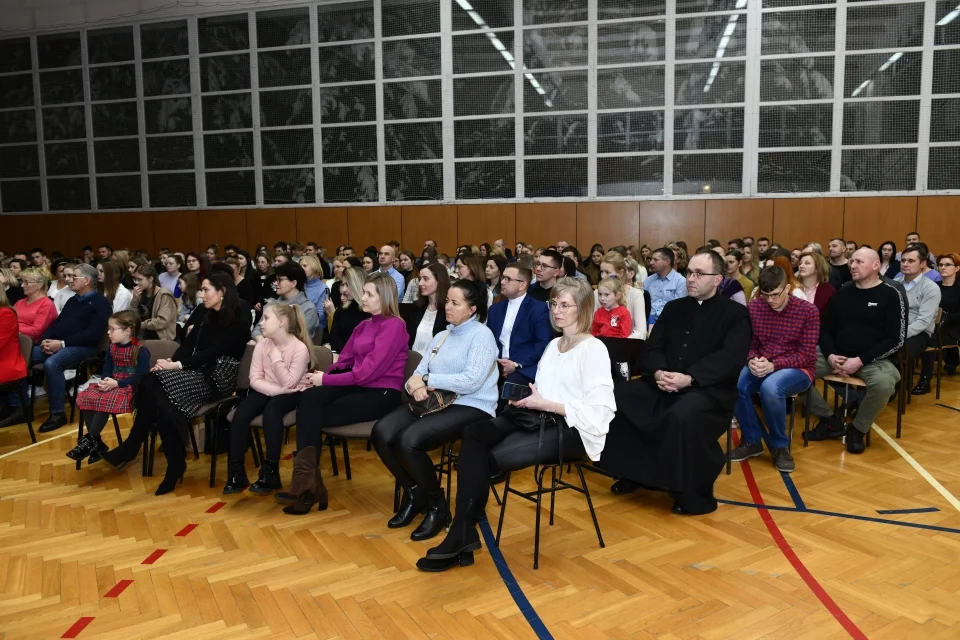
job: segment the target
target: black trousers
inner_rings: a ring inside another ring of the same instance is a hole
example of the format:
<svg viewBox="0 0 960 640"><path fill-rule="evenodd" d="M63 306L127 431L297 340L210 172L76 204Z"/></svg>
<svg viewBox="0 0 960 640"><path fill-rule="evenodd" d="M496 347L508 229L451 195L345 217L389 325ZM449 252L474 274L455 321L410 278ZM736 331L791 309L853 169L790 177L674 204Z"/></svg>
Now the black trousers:
<svg viewBox="0 0 960 640"><path fill-rule="evenodd" d="M378 420L401 403L400 391L392 389L383 389L355 386L322 386L305 390L301 394L298 411L297 440L297 450L310 446L320 446L322 428Z"/></svg>
<svg viewBox="0 0 960 640"><path fill-rule="evenodd" d="M90 435L99 437L102 431L109 420L110 414L104 412L88 410L81 411L84 420L84 424L87 431Z"/></svg>
<svg viewBox="0 0 960 640"><path fill-rule="evenodd" d="M378 421L373 430L372 439L374 448L385 465L400 483L408 487L416 485L427 495L435 498L443 493L428 452L461 437L465 429L472 424L490 417L486 412L475 408L455 404L439 412L420 418L416 417L407 406L401 406Z"/></svg>
<svg viewBox="0 0 960 640"><path fill-rule="evenodd" d="M251 429L251 422L258 416L262 415L263 432L266 443L265 459L276 461L280 458L284 433L283 420L284 415L297 408L300 398L299 393L282 394L277 396L270 396L251 390L237 408L230 426L230 461L243 461L245 456Z"/></svg>
<svg viewBox="0 0 960 640"><path fill-rule="evenodd" d="M187 420L168 398L158 378L153 375L146 375L137 390L135 403L137 408L135 419L127 438L117 448L125 458L132 459L148 437L151 429L155 426L162 442L164 455L168 462L175 461L185 462L184 441L182 435L190 426Z"/></svg>

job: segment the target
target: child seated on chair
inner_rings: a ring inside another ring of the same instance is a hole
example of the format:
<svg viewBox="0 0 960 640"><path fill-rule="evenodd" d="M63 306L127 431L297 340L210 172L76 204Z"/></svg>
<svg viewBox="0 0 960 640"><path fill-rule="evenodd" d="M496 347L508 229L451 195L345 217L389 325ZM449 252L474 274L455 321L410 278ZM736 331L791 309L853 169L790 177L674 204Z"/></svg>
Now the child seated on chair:
<svg viewBox="0 0 960 640"><path fill-rule="evenodd" d="M619 279L614 277L608 277L601 280L597 288L597 296L601 307L595 312L591 329L591 334L596 337L629 338L633 328L631 315L625 304L625 287Z"/></svg>
<svg viewBox="0 0 960 640"><path fill-rule="evenodd" d="M89 457L89 463L100 461L102 452L109 449L99 436L111 415L131 413L134 409L133 402L135 388L141 378L150 371L150 352L141 346L136 337L140 330L140 321L136 311L126 310L113 314L108 321L108 336L111 343L104 360L102 379L92 383L78 395L76 403L88 432L79 438L77 446L67 453L67 457L78 462Z"/></svg>

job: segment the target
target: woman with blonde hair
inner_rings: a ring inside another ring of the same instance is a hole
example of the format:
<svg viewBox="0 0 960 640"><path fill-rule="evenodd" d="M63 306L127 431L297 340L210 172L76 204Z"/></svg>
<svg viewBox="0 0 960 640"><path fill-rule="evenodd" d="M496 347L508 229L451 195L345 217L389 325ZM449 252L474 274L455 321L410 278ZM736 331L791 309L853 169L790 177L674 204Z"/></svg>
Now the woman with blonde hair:
<svg viewBox="0 0 960 640"><path fill-rule="evenodd" d="M131 290L124 286L121 281L121 271L118 263L112 260L105 260L97 264L98 280L98 289L112 304L114 313L128 309L133 296Z"/></svg>
<svg viewBox="0 0 960 640"><path fill-rule="evenodd" d="M368 274L359 267L349 267L343 271L340 291L341 299L341 307L335 310L330 331L330 349L338 354L344 348L356 327L364 320L371 316L363 310L361 304L364 284Z"/></svg>
<svg viewBox="0 0 960 640"><path fill-rule="evenodd" d="M643 292L634 286L629 274L626 260L619 252L609 251L602 259L600 265L600 275L601 279L608 277L617 277L622 283L626 292L626 307L630 313L633 328L629 338L634 339L646 339L647 319ZM594 307L599 307L599 299L595 291Z"/></svg>
<svg viewBox="0 0 960 640"><path fill-rule="evenodd" d="M823 255L814 251L805 251L801 253L798 271L798 277L805 299L817 307L822 318L828 303L836 292L835 288L829 283L831 271L829 262Z"/></svg>
<svg viewBox="0 0 960 640"><path fill-rule="evenodd" d="M17 314L18 323L20 332L32 339L36 344L40 344L40 339L57 318L58 314L54 304L47 295L47 287L48 281L44 271L36 268L29 268L21 273L21 281L25 296L12 305Z"/></svg>
<svg viewBox="0 0 960 640"><path fill-rule="evenodd" d="M323 272L319 258L309 255L301 257L299 264L301 268L303 268L307 278L303 292L307 297L315 306L317 310L319 318L319 330L325 330L327 326L327 320L324 305L328 297L329 291L326 284L322 278Z"/></svg>

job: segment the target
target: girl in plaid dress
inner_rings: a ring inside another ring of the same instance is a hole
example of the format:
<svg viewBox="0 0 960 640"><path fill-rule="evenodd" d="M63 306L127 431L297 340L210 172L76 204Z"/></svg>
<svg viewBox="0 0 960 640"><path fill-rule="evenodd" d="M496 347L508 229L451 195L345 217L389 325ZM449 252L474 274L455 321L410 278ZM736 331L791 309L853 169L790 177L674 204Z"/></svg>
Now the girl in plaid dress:
<svg viewBox="0 0 960 640"><path fill-rule="evenodd" d="M113 314L108 321L108 332L110 347L105 357L101 381L92 384L77 396L77 405L87 427L87 433L79 439L77 446L66 454L69 458L78 461L88 457L90 463L100 460L103 452L109 450L100 435L111 414L124 414L133 412L133 398L134 390L140 379L149 372L150 355L148 350L141 347L135 336L140 332L140 322L136 312L128 310Z"/></svg>

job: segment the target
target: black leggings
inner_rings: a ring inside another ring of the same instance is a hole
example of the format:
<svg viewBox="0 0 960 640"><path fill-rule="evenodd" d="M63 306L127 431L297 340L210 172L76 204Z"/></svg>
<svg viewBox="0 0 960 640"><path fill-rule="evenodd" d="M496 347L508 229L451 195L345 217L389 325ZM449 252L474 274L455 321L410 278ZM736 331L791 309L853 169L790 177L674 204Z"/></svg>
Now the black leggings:
<svg viewBox="0 0 960 640"><path fill-rule="evenodd" d="M230 425L230 460L243 462L248 444L252 421L258 416L262 415L262 429L266 443L266 460L278 461L281 454L284 430L283 416L297 408L300 398L300 393L281 394L277 396L270 396L251 390L237 408Z"/></svg>
<svg viewBox="0 0 960 640"><path fill-rule="evenodd" d="M297 450L310 446L319 447L323 428L377 420L401 404L401 399L399 390L374 388L355 386L322 386L305 390L300 395L297 430Z"/></svg>
<svg viewBox="0 0 960 640"><path fill-rule="evenodd" d="M81 413L87 433L93 436L99 437L102 431L109 420L110 414L105 412L88 410L83 410Z"/></svg>
<svg viewBox="0 0 960 640"><path fill-rule="evenodd" d="M163 452L168 462L175 461L185 462L184 442L182 435L190 426L188 420L170 401L158 378L154 375L147 375L140 384L136 394L136 417L127 438L117 448L125 458L132 459L145 441L151 430L155 426L163 444Z"/></svg>

